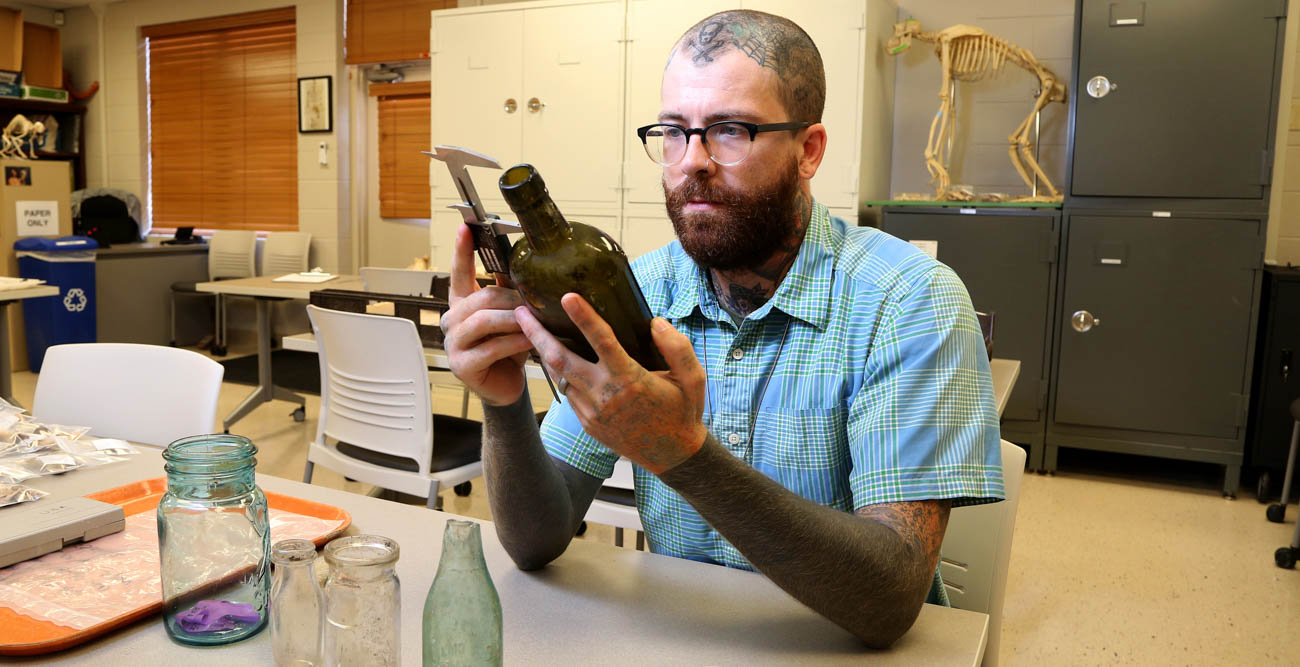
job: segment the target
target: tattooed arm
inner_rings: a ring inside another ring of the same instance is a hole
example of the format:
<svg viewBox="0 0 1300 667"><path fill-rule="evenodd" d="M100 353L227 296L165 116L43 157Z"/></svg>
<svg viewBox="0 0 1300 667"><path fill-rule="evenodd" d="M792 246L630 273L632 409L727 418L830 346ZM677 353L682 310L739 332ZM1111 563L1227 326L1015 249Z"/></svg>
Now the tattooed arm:
<svg viewBox="0 0 1300 667"><path fill-rule="evenodd" d="M678 492L716 529L733 544L755 567L792 596L876 648L887 647L908 630L916 618L931 586L949 513L950 500L888 503L864 506L851 515L799 497L734 456L710 437L695 455L659 477Z"/></svg>

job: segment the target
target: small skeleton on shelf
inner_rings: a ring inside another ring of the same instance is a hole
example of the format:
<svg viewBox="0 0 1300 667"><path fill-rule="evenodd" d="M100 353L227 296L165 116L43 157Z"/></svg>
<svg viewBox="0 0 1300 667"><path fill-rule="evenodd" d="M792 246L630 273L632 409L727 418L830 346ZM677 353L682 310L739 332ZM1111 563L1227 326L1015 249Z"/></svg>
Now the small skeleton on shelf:
<svg viewBox="0 0 1300 667"><path fill-rule="evenodd" d="M1031 111L1009 137L1009 153L1011 161L1025 184L1032 188L1031 171L1047 189L1048 194L1016 199L1038 201L1060 201L1062 196L1034 158L1030 136L1036 114L1052 102L1066 102L1066 90L1062 81L1030 52L1005 40L986 33L980 28L967 25L955 25L936 32L924 32L919 21L910 19L894 25L892 37L884 48L891 55L899 54L909 47L913 39L935 44L942 71L942 82L939 94L941 104L932 122L925 152L926 164L936 188L935 199L968 200L972 198L969 193L957 193L950 190L950 181L944 149L954 131L951 81L977 81L998 76L1008 61L1038 78L1039 92Z"/></svg>
<svg viewBox="0 0 1300 667"><path fill-rule="evenodd" d="M45 125L39 121L33 122L20 114L14 116L4 129L3 133L0 137L0 157L16 157L22 159L36 159L36 139L46 131ZM30 155L23 153L23 147L29 143Z"/></svg>

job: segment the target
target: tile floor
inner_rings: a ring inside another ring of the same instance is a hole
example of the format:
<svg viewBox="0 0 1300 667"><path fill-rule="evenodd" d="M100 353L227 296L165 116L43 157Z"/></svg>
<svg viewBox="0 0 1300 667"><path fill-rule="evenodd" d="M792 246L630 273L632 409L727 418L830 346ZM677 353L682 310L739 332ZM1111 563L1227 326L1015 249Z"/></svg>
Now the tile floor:
<svg viewBox="0 0 1300 667"><path fill-rule="evenodd" d="M1281 570L1272 563L1272 551L1290 541L1297 510L1291 505L1284 525L1267 522L1250 489L1243 488L1236 501L1220 497L1220 470L1211 466L1064 450L1058 475L1025 477L1014 542L1003 621L1002 661L1008 665L1073 664L1300 665L1300 571ZM259 472L300 480L308 441L315 433L319 398L308 397L306 422L296 423L290 417L292 405L279 402L263 405L232 430L255 441L260 448ZM445 511L490 520L483 484L477 479L468 498L443 493ZM459 415L461 391L435 378L435 409ZM314 483L361 493L373 491L318 466ZM227 413L249 392L249 386L226 384L221 393L219 416ZM15 396L29 406L36 376L25 371L14 375ZM613 545L613 529L594 524L583 538ZM534 390L534 397L547 395L544 384Z"/></svg>

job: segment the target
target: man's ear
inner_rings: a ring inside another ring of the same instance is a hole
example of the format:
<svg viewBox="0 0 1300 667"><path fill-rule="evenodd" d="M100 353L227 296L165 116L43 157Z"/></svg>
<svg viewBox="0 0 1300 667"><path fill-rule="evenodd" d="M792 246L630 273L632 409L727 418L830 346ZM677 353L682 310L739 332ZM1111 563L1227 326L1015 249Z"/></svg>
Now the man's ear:
<svg viewBox="0 0 1300 667"><path fill-rule="evenodd" d="M799 166L799 176L803 179L811 179L815 175L824 156L827 143L827 135L825 127L819 122L801 131L802 140L799 146L798 162Z"/></svg>

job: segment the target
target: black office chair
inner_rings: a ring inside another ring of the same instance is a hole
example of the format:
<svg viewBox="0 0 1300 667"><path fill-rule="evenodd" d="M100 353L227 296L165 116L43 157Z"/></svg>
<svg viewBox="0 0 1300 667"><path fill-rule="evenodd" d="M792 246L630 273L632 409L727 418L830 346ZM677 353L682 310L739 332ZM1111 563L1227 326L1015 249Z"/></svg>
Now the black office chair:
<svg viewBox="0 0 1300 667"><path fill-rule="evenodd" d="M1290 494L1298 451L1300 447L1300 398L1290 404L1290 411L1294 421L1293 432L1280 502L1269 506L1266 515L1269 521L1280 523L1284 521L1285 510ZM1294 568L1296 563L1300 558L1300 520L1298 520L1291 545L1281 547L1275 551L1275 563L1280 567L1288 569Z"/></svg>

